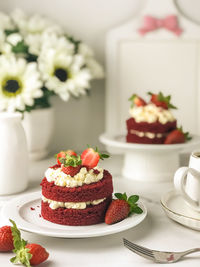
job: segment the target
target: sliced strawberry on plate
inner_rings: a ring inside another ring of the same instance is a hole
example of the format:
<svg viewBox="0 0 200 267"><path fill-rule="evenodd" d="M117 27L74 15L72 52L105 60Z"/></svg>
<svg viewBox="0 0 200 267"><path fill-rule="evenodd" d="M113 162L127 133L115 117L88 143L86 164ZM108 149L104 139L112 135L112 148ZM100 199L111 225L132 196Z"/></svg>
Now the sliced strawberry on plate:
<svg viewBox="0 0 200 267"><path fill-rule="evenodd" d="M182 127L181 127L179 128L178 128L170 132L167 136L164 142L164 144L174 144L183 143L187 141L191 140L191 137L188 132L185 132L184 134Z"/></svg>
<svg viewBox="0 0 200 267"><path fill-rule="evenodd" d="M71 155L76 156L77 156L76 152L72 150L68 150L64 151L60 151L57 155L56 153L57 163L60 164L62 163L60 161L61 159L66 157L66 154L70 156L73 156Z"/></svg>
<svg viewBox="0 0 200 267"><path fill-rule="evenodd" d="M141 214L143 211L138 205L136 202L139 200L139 196L137 195L133 195L128 198L127 197L126 193L122 194L120 193L116 193L114 196L118 198L113 200L112 201L108 208L106 212L105 219L105 223L108 224L113 224L123 220L133 213Z"/></svg>
<svg viewBox="0 0 200 267"><path fill-rule="evenodd" d="M0 251L10 251L14 249L13 240L12 232L11 227L12 226L4 226L0 228Z"/></svg>
<svg viewBox="0 0 200 267"><path fill-rule="evenodd" d="M130 102L131 100L131 107L133 107L135 105L139 107L140 106L145 106L147 104L144 99L143 99L137 95L135 94L133 94L129 99Z"/></svg>
<svg viewBox="0 0 200 267"><path fill-rule="evenodd" d="M176 107L170 103L171 98L170 94L169 96L164 96L162 92L157 93L159 94L154 94L150 92L147 93L151 96L151 100L150 101L154 104L159 107L161 107L165 109L177 109L177 107Z"/></svg>
<svg viewBox="0 0 200 267"><path fill-rule="evenodd" d="M99 152L97 146L95 150L93 148L89 147L87 149L83 151L81 155L82 165L87 167L92 168L96 167L100 159L108 158L110 156L106 154L102 154Z"/></svg>

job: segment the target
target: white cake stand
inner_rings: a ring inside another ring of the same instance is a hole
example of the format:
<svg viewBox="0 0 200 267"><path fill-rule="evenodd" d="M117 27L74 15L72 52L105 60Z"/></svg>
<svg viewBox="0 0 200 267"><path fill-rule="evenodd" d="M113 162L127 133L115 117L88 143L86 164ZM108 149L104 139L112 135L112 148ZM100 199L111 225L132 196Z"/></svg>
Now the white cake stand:
<svg viewBox="0 0 200 267"><path fill-rule="evenodd" d="M122 175L127 178L143 181L168 181L172 179L176 170L179 166L179 154L184 150L190 151L200 149L200 137L195 135L194 134L192 140L182 144L176 144L168 145L160 144L162 145L152 144L141 144L127 143L125 139L125 135L116 135L102 134L100 137L100 141L104 144L109 152L115 154L124 154L124 162L122 170Z"/></svg>

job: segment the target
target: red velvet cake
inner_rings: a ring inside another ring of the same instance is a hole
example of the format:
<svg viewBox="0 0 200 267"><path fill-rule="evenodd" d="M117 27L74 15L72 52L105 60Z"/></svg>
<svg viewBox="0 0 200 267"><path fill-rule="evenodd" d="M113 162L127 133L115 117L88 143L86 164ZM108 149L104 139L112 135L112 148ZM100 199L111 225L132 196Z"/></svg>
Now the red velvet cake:
<svg viewBox="0 0 200 267"><path fill-rule="evenodd" d="M106 210L112 199L113 186L111 173L97 166L99 159L107 156L96 151L91 148L87 148L79 157L74 151L72 156L70 151L60 152L57 157L58 164L47 169L45 176L41 183L42 189L42 197L41 214L43 218L54 223L66 225L90 225L104 222Z"/></svg>
<svg viewBox="0 0 200 267"><path fill-rule="evenodd" d="M127 134L126 138L127 142L133 143L150 144L161 144L165 143L166 138L171 132L177 128L177 122L169 109L171 108L175 108L170 102L170 96L164 97L163 93L155 94L149 93L151 96L150 102L147 103L141 98L134 94L130 99L132 103L131 107L129 111L131 116L126 122L127 128Z"/></svg>

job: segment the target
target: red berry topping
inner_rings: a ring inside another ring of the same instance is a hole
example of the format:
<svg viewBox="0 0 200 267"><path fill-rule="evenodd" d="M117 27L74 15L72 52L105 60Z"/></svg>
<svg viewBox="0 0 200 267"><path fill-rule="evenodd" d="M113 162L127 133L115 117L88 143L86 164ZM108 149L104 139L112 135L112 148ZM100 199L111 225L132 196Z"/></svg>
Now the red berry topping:
<svg viewBox="0 0 200 267"><path fill-rule="evenodd" d="M154 104L159 107L161 107L165 109L171 109L169 108L176 109L178 108L176 107L170 103L171 98L170 94L169 96L164 96L162 92L159 92L159 94L154 94L150 92L147 93L151 96L151 100L150 101Z"/></svg>
<svg viewBox="0 0 200 267"><path fill-rule="evenodd" d="M94 168L98 163L100 159L108 158L110 156L106 154L101 154L98 150L98 148L97 147L94 151L94 149L90 147L88 148L82 152L81 156L82 164L83 165L90 168Z"/></svg>
<svg viewBox="0 0 200 267"><path fill-rule="evenodd" d="M66 174L71 176L72 177L76 175L80 170L81 166L80 165L75 167L71 166L66 166L66 167L63 165L62 164L61 170Z"/></svg>
<svg viewBox="0 0 200 267"><path fill-rule="evenodd" d="M108 208L106 212L105 219L105 223L107 224L111 224L116 223L123 220L133 213L137 213L139 214L143 212L136 202L139 200L139 196L135 195L133 195L128 198L127 197L126 193L122 194L121 193L117 193L114 195L118 198L113 200L112 201Z"/></svg>
<svg viewBox="0 0 200 267"><path fill-rule="evenodd" d="M33 265L37 265L43 262L48 259L49 255L49 254L44 247L40 246L42 245L31 243L33 244L28 244L24 247L28 249L28 253L30 253L32 255L30 259L30 264Z"/></svg>
<svg viewBox="0 0 200 267"><path fill-rule="evenodd" d="M12 226L4 226L0 228L0 251L10 251L14 249L13 240L12 232L11 227Z"/></svg>
<svg viewBox="0 0 200 267"><path fill-rule="evenodd" d="M182 127L181 127L179 128L178 128L170 132L167 136L164 142L164 144L172 144L183 143L189 140L191 140L191 137L190 137L188 132L184 133Z"/></svg>
<svg viewBox="0 0 200 267"><path fill-rule="evenodd" d="M139 107L140 106L145 106L147 104L144 99L135 94L133 94L129 99L130 102L131 100L131 107L133 107L135 105Z"/></svg>

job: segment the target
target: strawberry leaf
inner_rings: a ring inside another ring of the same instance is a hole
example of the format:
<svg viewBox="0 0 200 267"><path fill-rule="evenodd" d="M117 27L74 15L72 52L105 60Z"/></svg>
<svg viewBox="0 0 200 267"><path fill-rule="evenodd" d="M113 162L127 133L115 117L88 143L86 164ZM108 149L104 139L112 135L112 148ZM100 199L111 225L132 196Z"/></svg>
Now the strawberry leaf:
<svg viewBox="0 0 200 267"><path fill-rule="evenodd" d="M114 193L115 197L121 200L123 200L127 201L127 197L126 193L121 194L123 193L115 193L115 195Z"/></svg>
<svg viewBox="0 0 200 267"><path fill-rule="evenodd" d="M137 214L139 214L143 213L143 210L139 207L137 206L133 208L133 212Z"/></svg>
<svg viewBox="0 0 200 267"><path fill-rule="evenodd" d="M59 158L60 162L66 167L69 166L76 167L82 164L82 159L81 161L80 155L75 156L73 155L71 156L69 155L67 153L65 158Z"/></svg>
<svg viewBox="0 0 200 267"><path fill-rule="evenodd" d="M128 202L135 203L139 200L139 196L137 195L133 195L128 198Z"/></svg>
<svg viewBox="0 0 200 267"><path fill-rule="evenodd" d="M10 221L12 224L11 228L14 244L14 248L13 252L17 255L9 260L13 263L17 263L19 262L23 264L28 267L31 267L30 262L30 260L32 256L29 252L29 249L25 247L27 243L28 242L21 238L21 234L14 221L10 219Z"/></svg>

